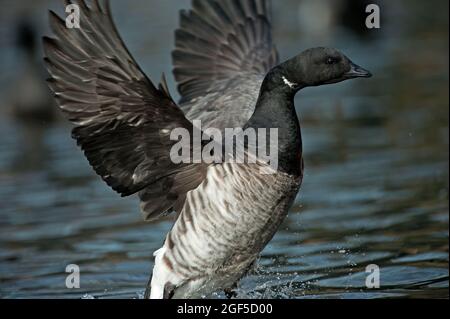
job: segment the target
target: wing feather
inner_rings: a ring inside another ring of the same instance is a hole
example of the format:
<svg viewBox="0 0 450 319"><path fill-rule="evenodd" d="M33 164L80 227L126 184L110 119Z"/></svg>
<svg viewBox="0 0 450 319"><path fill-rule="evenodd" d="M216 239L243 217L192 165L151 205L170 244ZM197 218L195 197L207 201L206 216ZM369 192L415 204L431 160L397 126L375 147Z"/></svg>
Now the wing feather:
<svg viewBox="0 0 450 319"><path fill-rule="evenodd" d="M175 128L185 128L190 131L194 129L191 123L171 98L164 77L158 89L142 71L125 46L113 22L108 1L93 1L89 4L82 0L74 2L80 6L82 26L80 29L66 29L65 22L56 14L50 11L50 24L56 38L44 37L45 62L50 76L48 83L54 94L58 105L71 122L75 124L72 134L83 151L94 170L109 186L123 196L127 196L138 193L141 199L141 207L146 219L156 218L177 207L181 207L187 192L195 188L203 181L206 168L201 164L174 164L170 158L170 150L176 141L170 141L170 131Z"/></svg>
<svg viewBox="0 0 450 319"><path fill-rule="evenodd" d="M278 54L272 40L270 0L192 0L192 10L180 12L180 27L175 33L176 47L172 54L174 67L173 71L178 84L178 89L182 97L180 103L187 116L191 120L201 120L204 127L214 127L220 129L227 127L243 127L253 113L263 78L270 69L278 64Z"/></svg>

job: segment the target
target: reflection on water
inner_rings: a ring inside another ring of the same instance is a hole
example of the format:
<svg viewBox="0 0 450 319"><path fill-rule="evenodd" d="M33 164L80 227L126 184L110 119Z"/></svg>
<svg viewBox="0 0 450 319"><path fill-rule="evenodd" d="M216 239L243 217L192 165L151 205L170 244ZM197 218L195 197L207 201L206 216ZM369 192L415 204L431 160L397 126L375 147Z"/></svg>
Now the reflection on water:
<svg viewBox="0 0 450 319"><path fill-rule="evenodd" d="M408 7L409 12L402 14L375 37L368 40L353 37L348 31L336 32L325 42L343 49L360 64L368 67L376 76L372 80L308 90L298 96L297 105L303 127L306 173L302 190L288 218L261 256L257 270L242 281L239 295L248 298L349 298L448 297L448 89L448 12L443 1L432 1L424 11L420 1ZM50 297L99 298L141 298L152 266L152 252L161 246L165 234L171 226L170 220L147 225L141 221L136 198L121 199L95 176L69 134L70 127L60 122L19 123L2 114L0 123L0 298ZM142 0L129 7L113 0L120 30L144 67L156 79L162 70L169 71L170 35L176 24L176 11L188 2L159 1L151 8ZM315 40L304 37L295 21L297 0L274 5L277 43L283 56L292 55ZM81 267L81 289L69 290L65 288L65 266L74 263ZM366 267L375 263L381 268L381 289L369 290L365 287ZM145 23L156 26L144 40L139 30ZM135 23L126 20L126 11L136 17ZM158 32L167 33L167 38L157 37ZM6 27L0 21L0 31ZM398 4L393 10L402 10Z"/></svg>

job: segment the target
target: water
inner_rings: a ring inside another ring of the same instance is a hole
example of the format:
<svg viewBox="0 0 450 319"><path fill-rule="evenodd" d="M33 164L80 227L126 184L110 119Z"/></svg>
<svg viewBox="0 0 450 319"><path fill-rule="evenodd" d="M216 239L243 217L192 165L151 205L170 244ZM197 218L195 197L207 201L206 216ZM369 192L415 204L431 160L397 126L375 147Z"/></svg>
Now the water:
<svg viewBox="0 0 450 319"><path fill-rule="evenodd" d="M448 193L448 6L445 1L431 1L425 11L420 2L399 1L395 7L381 7L389 13L382 29L372 37L364 38L341 28L334 32L322 32L321 42L344 49L357 63L370 69L375 75L374 79L308 90L298 96L297 104L303 131L306 171L303 187L287 219L260 257L257 269L243 280L238 292L243 298L448 298L448 238L449 234ZM141 220L137 198L120 198L100 181L70 138L70 126L63 121L30 123L16 120L3 111L0 121L0 298L141 298L153 263L152 252L161 246L165 234L171 227L171 218L148 225ZM177 23L177 9L189 6L188 2L164 1L145 2L136 0L129 6L113 0L113 7L121 33L147 72L156 80L162 71L170 72L171 34ZM297 0L274 5L277 45L285 58L319 41L302 33L297 20ZM9 86L22 63L15 56L8 27L13 21L12 15L7 19L0 19L0 32L5 35L0 52L2 72L0 80L5 90L3 97L13 94ZM65 267L75 263L81 268L81 288L70 290L65 287ZM379 265L381 274L381 289L366 289L366 267L371 264ZM5 0L12 12L20 12L25 5ZM41 8L34 8L38 25L45 18ZM54 1L48 1L49 7L58 8ZM147 28L144 38L141 32L142 26ZM3 98L2 103L7 108L8 98Z"/></svg>

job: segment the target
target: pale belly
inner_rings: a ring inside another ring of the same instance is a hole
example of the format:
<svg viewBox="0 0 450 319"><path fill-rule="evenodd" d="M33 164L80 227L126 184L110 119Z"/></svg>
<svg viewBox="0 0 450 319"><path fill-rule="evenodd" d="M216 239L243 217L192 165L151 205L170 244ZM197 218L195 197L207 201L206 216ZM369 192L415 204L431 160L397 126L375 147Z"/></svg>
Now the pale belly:
<svg viewBox="0 0 450 319"><path fill-rule="evenodd" d="M188 194L183 210L172 229L167 236L164 246L157 255L153 274L152 287L170 282L170 284L177 287L174 297L183 298L190 297L194 298L221 289L229 288L243 276L265 246L269 242L284 219L300 187L301 178L277 172L269 175L260 175L258 166L252 166L232 164L225 164L211 167L204 183Z"/></svg>

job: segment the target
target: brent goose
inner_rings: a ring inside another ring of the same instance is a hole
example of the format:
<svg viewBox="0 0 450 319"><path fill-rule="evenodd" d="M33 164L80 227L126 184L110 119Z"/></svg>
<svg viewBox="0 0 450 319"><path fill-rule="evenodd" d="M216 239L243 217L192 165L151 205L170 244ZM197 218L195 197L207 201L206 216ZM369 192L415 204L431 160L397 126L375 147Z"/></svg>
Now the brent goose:
<svg viewBox="0 0 450 319"><path fill-rule="evenodd" d="M72 133L95 171L111 187L123 196L139 194L142 212L146 220L154 220L175 211L177 218L162 247L154 254L156 263L145 296L151 298L197 298L222 289L231 295L236 284L248 271L284 219L301 185L303 173L302 143L299 123L294 106L294 96L302 88L334 83L358 77L371 77L370 73L353 63L336 49L322 48L309 49L280 65L271 35L270 4L268 0L193 0L192 10L181 12L181 26L176 32L176 47L173 53L174 72L182 98L177 105L170 96L164 77L158 87L143 73L121 40L112 19L108 1L76 2L81 7L81 29L67 29L64 20L50 11L50 23L56 38L44 37L45 59L50 76L49 84L61 109L75 126ZM174 163L168 155L176 142L170 139L170 132L177 127L193 131L193 120L201 120L203 127L222 129L229 128L278 128L278 169L270 174L262 174L260 168L268 163Z"/></svg>

